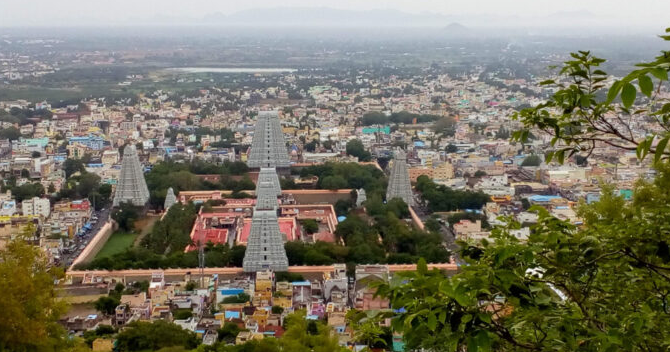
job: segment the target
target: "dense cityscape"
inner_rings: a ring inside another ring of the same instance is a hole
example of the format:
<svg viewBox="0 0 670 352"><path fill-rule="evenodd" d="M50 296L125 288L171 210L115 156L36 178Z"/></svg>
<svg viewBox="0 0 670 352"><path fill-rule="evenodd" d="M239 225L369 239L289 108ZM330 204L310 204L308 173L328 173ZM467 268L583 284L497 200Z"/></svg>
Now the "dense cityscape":
<svg viewBox="0 0 670 352"><path fill-rule="evenodd" d="M8 292L0 301L0 351L525 351L665 351L668 347L670 274L669 181L670 103L668 33L658 38L623 36L613 41L599 36L483 35L454 22L429 35L369 34L319 32L313 34L193 28L180 30L143 28L143 35L131 36L129 28L100 35L64 30L0 28L0 286Z"/></svg>

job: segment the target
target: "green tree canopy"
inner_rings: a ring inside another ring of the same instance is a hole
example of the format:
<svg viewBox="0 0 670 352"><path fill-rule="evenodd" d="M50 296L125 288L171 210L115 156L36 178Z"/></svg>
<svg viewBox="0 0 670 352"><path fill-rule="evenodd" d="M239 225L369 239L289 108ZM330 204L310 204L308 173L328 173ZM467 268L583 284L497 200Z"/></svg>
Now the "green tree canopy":
<svg viewBox="0 0 670 352"><path fill-rule="evenodd" d="M132 231L133 229L135 220L140 216L137 209L132 203L128 202L122 202L119 206L111 215L112 219L117 222L120 228L126 231Z"/></svg>
<svg viewBox="0 0 670 352"><path fill-rule="evenodd" d="M537 155L533 154L528 156L522 161L521 166L531 166L535 167L539 166L542 162L542 159Z"/></svg>
<svg viewBox="0 0 670 352"><path fill-rule="evenodd" d="M116 308L120 303L119 299L109 296L102 296L95 301L94 304L95 309L103 314L110 315L114 314Z"/></svg>
<svg viewBox="0 0 670 352"><path fill-rule="evenodd" d="M372 157L370 153L365 148L361 141L358 139L354 139L346 143L346 151L347 155L352 155L350 156L358 157L359 161L370 161Z"/></svg>
<svg viewBox="0 0 670 352"><path fill-rule="evenodd" d="M5 248L0 249L0 287L2 287L2 299L0 299L0 311L3 317L0 321L0 350L15 351L52 351L65 349L64 342L65 332L57 322L67 309L66 305L62 300L58 300L53 280L62 278L63 271L50 266L39 248L25 241L26 236L31 236L35 229L30 225L21 236L8 242Z"/></svg>
<svg viewBox="0 0 670 352"><path fill-rule="evenodd" d="M641 160L648 154L654 155L654 167L658 173L653 181L638 180L630 202L617 195L613 186L602 185L600 201L588 205L582 202L576 210L584 225L577 226L554 217L542 207L530 207L540 216L525 243L509 233L521 226L511 218L506 219L506 225L493 229L491 238L480 243L462 243L461 257L468 263L450 277L436 270L429 271L424 263L419 263L417 272L401 273L389 283L379 283L378 294L389 299L395 311L386 315L393 318L393 328L403 333L408 348L445 351L667 351L670 347L670 312L668 301L670 290L670 167L667 157L669 103L660 100L644 113L631 110L639 92L653 101L654 77L661 83L668 80L670 57L666 51L653 62L641 64L636 70L610 87L604 100L599 92L604 91L606 74L597 68L603 61L584 51L572 55L561 72L569 83L546 82L558 85L559 91L545 104L523 110L519 115L525 129L515 132L514 138L524 142L532 129L539 129L554 136L553 144L561 140L562 147L548 152L547 159L562 162L566 156L584 152L588 155L597 141L625 150L636 150ZM631 126L617 124L607 127L610 116L621 114L645 114L662 127L653 135L639 140L629 133Z"/></svg>
<svg viewBox="0 0 670 352"><path fill-rule="evenodd" d="M189 349L195 348L199 343L195 333L183 329L177 325L162 320L158 320L153 322L135 322L131 323L117 335L117 348L121 351L154 351L165 347L180 346Z"/></svg>
<svg viewBox="0 0 670 352"><path fill-rule="evenodd" d="M1 129L0 130L0 139L7 139L11 141L18 140L21 136L21 134L18 128L11 126L13 127L9 127Z"/></svg>

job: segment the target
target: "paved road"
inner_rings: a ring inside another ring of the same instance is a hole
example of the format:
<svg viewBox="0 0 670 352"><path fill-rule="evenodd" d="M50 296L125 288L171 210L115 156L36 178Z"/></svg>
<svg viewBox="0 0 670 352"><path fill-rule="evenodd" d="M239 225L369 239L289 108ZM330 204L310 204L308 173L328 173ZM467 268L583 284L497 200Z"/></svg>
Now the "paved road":
<svg viewBox="0 0 670 352"><path fill-rule="evenodd" d="M61 265L64 265L66 268L70 266L73 261L77 258L82 251L104 224L110 215L111 207L107 207L99 211L94 211L92 216L97 216L98 218L97 222L93 225L91 230L89 230L83 237L76 236L72 239L75 249L69 253L61 255Z"/></svg>
<svg viewBox="0 0 670 352"><path fill-rule="evenodd" d="M465 263L460 257L459 254L460 246L456 243L455 236L451 229L448 226L442 225L440 227L440 231L443 236L443 241L445 245L451 252L452 258L456 264L460 266ZM427 208L421 205L421 199L417 196L415 199L415 206L413 206L416 213L421 219L425 223L426 220L429 219L432 214Z"/></svg>

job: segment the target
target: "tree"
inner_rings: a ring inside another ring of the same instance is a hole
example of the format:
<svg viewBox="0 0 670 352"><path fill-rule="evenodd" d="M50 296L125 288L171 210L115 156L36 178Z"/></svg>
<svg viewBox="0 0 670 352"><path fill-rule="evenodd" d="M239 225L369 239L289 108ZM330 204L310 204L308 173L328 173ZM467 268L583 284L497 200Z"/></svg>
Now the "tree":
<svg viewBox="0 0 670 352"><path fill-rule="evenodd" d="M240 293L237 295L233 296L229 296L223 299L222 303L226 304L233 303L244 303L249 302L250 298L249 294L244 293Z"/></svg>
<svg viewBox="0 0 670 352"><path fill-rule="evenodd" d="M116 308L120 303L119 299L109 296L103 296L94 301L94 306L96 310L106 315L110 315L114 314Z"/></svg>
<svg viewBox="0 0 670 352"><path fill-rule="evenodd" d="M539 166L542 162L541 158L537 155L534 154L527 156L522 162L521 166L530 166L535 167Z"/></svg>
<svg viewBox="0 0 670 352"><path fill-rule="evenodd" d="M450 143L450 145L449 143L445 149L445 151L448 153L455 153L459 150L458 149L455 145Z"/></svg>
<svg viewBox="0 0 670 352"><path fill-rule="evenodd" d="M85 168L84 164L81 159L68 158L64 162L62 166L62 168L65 172L66 178L68 178L73 174L77 172L85 173Z"/></svg>
<svg viewBox="0 0 670 352"><path fill-rule="evenodd" d="M356 341L365 345L369 350L376 349L385 349L392 344L392 336L391 329L382 326L382 315L369 314L364 311L360 311L353 309L347 312L346 318L355 333L354 337Z"/></svg>
<svg viewBox="0 0 670 352"><path fill-rule="evenodd" d="M192 310L188 308L183 308L185 309L178 309L172 313L175 320L185 320L190 318L194 315L193 314Z"/></svg>
<svg viewBox="0 0 670 352"><path fill-rule="evenodd" d="M34 197L41 197L45 193L43 185L40 183L34 182L36 183L26 183L20 186L16 187L12 187L12 193L16 200L20 202L26 199L30 199Z"/></svg>
<svg viewBox="0 0 670 352"><path fill-rule="evenodd" d="M510 138L510 134L509 130L508 130L501 125L497 133L496 134L496 138L505 140Z"/></svg>
<svg viewBox="0 0 670 352"><path fill-rule="evenodd" d="M434 232L438 232L441 230L441 226L438 220L434 217L431 217L426 220L424 224L427 230Z"/></svg>
<svg viewBox="0 0 670 352"><path fill-rule="evenodd" d="M347 155L352 155L350 156L358 157L359 161L370 161L372 157L370 153L366 150L362 143L359 139L354 139L346 143L346 151Z"/></svg>
<svg viewBox="0 0 670 352"><path fill-rule="evenodd" d="M478 170L474 173L474 177L475 177L479 178L487 175L488 174L484 171L482 170Z"/></svg>
<svg viewBox="0 0 670 352"><path fill-rule="evenodd" d="M317 140L313 140L304 145L305 150L309 152L313 152L315 151L318 144L318 142Z"/></svg>
<svg viewBox="0 0 670 352"><path fill-rule="evenodd" d="M165 347L180 346L189 349L195 348L198 344L198 340L195 333L185 330L177 325L162 320L158 320L153 322L132 322L117 335L117 348L121 351L133 351L158 350Z"/></svg>
<svg viewBox="0 0 670 352"><path fill-rule="evenodd" d="M299 311L299 312L291 314L285 319L286 331L278 341L282 351L309 352L342 352L347 350L339 345L337 335L333 334L331 328L322 322L310 321L305 320L305 311Z"/></svg>
<svg viewBox="0 0 670 352"><path fill-rule="evenodd" d="M229 344L234 343L237 336L242 330L236 323L230 322L225 322L224 326L217 330L218 336L218 340L225 343Z"/></svg>
<svg viewBox="0 0 670 352"><path fill-rule="evenodd" d="M91 173L86 172L76 177L75 181L76 183L76 191L79 196L83 197L88 198L91 193L95 191L100 187L100 183L101 179L98 175Z"/></svg>
<svg viewBox="0 0 670 352"><path fill-rule="evenodd" d="M434 123L433 129L437 134L441 134L445 136L453 136L455 133L456 121L451 117L445 117Z"/></svg>
<svg viewBox="0 0 670 352"><path fill-rule="evenodd" d="M122 202L119 206L112 214L112 219L118 223L120 228L126 231L132 231L135 221L139 216L137 209L132 203L128 202Z"/></svg>
<svg viewBox="0 0 670 352"><path fill-rule="evenodd" d="M406 313L396 315L396 327L404 332L410 348L421 347L429 349L477 345L480 349L551 350L567 351L624 350L665 350L670 344L661 332L670 328L669 312L663 308L666 297L661 293L670 291L670 256L667 244L670 240L670 231L661 229L670 219L670 165L661 165L660 176L653 184L639 182L635 190L635 198L631 204L615 195L612 187L605 187L601 200L591 205L582 204L578 214L584 219L585 227L579 228L554 218L544 208L537 208L540 219L527 243L521 244L509 231L520 226L511 221L507 227L494 229L492 239L477 246L466 245L460 255L469 263L457 274L450 278L437 271L430 272L422 265L417 272L399 275L408 284L380 286L379 294L390 298L393 308L405 307ZM619 339L604 331L617 331L626 339ZM424 312L421 318L411 316L416 311ZM626 284L632 280L639 283L633 286Z"/></svg>
<svg viewBox="0 0 670 352"><path fill-rule="evenodd" d="M34 158L39 158L41 157L41 153L38 151L34 151L31 153L31 157Z"/></svg>
<svg viewBox="0 0 670 352"><path fill-rule="evenodd" d="M417 178L415 189L421 193L421 198L427 203L429 210L433 212L440 211L452 211L462 209L481 209L483 205L490 201L490 196L480 192L454 190L443 185L437 185L431 179L424 175Z"/></svg>
<svg viewBox="0 0 670 352"><path fill-rule="evenodd" d="M554 217L542 207L531 207L539 216L538 224L532 226L530 236L524 244L509 233L521 226L512 219L506 219L506 225L493 229L491 238L478 244L462 243L461 256L467 263L451 278L436 270L429 271L422 261L415 272L402 273L390 283L379 283L377 294L390 299L393 309L403 308L387 315L393 318L393 327L404 334L408 348L434 350L523 351L666 351L670 346L666 333L670 328L668 298L670 290L670 231L666 226L670 221L670 163L667 159L667 132L660 132L651 139L636 139L625 122L609 123L621 113L636 115L631 109L638 89L647 97L652 97L653 83L649 75L666 82L670 59L666 51L653 62L644 64L609 89L606 100L598 99L604 88L605 73L594 68L604 62L585 52L573 54L561 72L570 79L570 86L559 85L559 90L546 104L524 111L519 115L526 129L515 132L515 139L524 141L529 128L538 128L550 134L565 147L548 153L547 158L563 162L565 157L584 151L589 154L597 141L625 150L636 150L640 159L652 153L658 174L652 183L640 179L635 186L633 199L629 203L620 197L613 186L603 185L600 201L590 204L580 203L577 213L584 223L579 227ZM645 113L663 117L669 110L660 109ZM649 123L667 124L667 118L659 117ZM612 103L619 96L622 107Z"/></svg>
<svg viewBox="0 0 670 352"><path fill-rule="evenodd" d="M584 156L580 155L575 155L574 158L575 163L580 166L584 167L588 165L588 158Z"/></svg>
<svg viewBox="0 0 670 352"><path fill-rule="evenodd" d="M636 69L620 80L615 81L608 89L605 83L609 76L600 67L606 60L593 56L588 50L570 54L574 60L565 62L560 74L566 83L549 80L542 83L558 90L548 101L535 107L524 109L514 116L522 123L524 128L513 133L513 139L523 142L527 140L531 130L536 128L553 137L552 148L560 141L560 147L549 150L546 154L547 161L555 159L561 162L567 157L580 153L586 153L587 158L598 144L602 143L621 150L636 151L638 158L644 159L647 154L653 154L656 161L670 157L668 142L670 138L670 108L668 97L657 93L668 80L668 68L670 61L669 51L664 51L652 61L638 64ZM654 125L648 130L659 132L643 134L634 133L628 122L643 119ZM634 109L636 102L649 101L644 107ZM663 35L663 40L670 42L670 35ZM618 97L620 104L614 104ZM610 116L616 117L612 122Z"/></svg>
<svg viewBox="0 0 670 352"><path fill-rule="evenodd" d="M304 231L308 234L312 234L317 232L319 228L319 226L316 220L312 219L306 219L301 221L301 225L302 225Z"/></svg>
<svg viewBox="0 0 670 352"><path fill-rule="evenodd" d="M4 248L0 249L0 287L2 287L2 299L0 299L0 311L3 317L0 321L0 350L17 351L34 351L59 350L64 349L65 339L65 332L58 323L58 319L66 312L67 308L65 302L57 298L54 280L62 278L63 274L62 270L49 264L39 247L26 242L25 239L34 233L34 227L30 225L24 229L20 236L8 242Z"/></svg>
<svg viewBox="0 0 670 352"><path fill-rule="evenodd" d="M347 181L341 176L337 175L335 176L328 176L321 180L321 184L322 188L332 190L336 190L346 188L348 185Z"/></svg>
<svg viewBox="0 0 670 352"><path fill-rule="evenodd" d="M12 126L13 127L9 127L1 129L0 130L0 139L6 139L11 140L9 141L17 140L21 137L21 133L20 132L17 128Z"/></svg>

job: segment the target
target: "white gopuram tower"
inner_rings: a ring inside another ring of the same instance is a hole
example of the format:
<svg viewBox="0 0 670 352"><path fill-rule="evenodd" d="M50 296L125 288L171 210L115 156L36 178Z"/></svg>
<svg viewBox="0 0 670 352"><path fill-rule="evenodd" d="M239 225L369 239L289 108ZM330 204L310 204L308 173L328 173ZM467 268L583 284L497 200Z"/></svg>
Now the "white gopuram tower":
<svg viewBox="0 0 670 352"><path fill-rule="evenodd" d="M260 176L257 185L257 198L253 213L251 227L244 259L243 266L245 272L254 272L267 270L278 271L288 271L288 261L284 246L284 239L279 227L277 212L278 205L277 192L277 188L272 181L261 181Z"/></svg>
<svg viewBox="0 0 670 352"><path fill-rule="evenodd" d="M394 159L389 178L386 196L386 200L388 201L394 198L401 198L409 206L414 206L414 201L412 193L408 167L406 160L406 154L401 149L397 149L395 153Z"/></svg>
<svg viewBox="0 0 670 352"><path fill-rule="evenodd" d="M260 186L266 183L269 183L271 188L271 194L273 194L277 197L281 196L281 187L278 175L275 168L261 168L258 177L256 187L256 194L258 195L260 192Z"/></svg>
<svg viewBox="0 0 670 352"><path fill-rule="evenodd" d="M258 115L253 136L249 158L247 163L250 168L282 168L290 166L288 153L277 111L261 111Z"/></svg>
<svg viewBox="0 0 670 352"><path fill-rule="evenodd" d="M113 206L118 206L122 203L129 202L136 206L141 207L145 206L150 197L148 188L144 176L144 174L136 149L134 145L126 145L124 148L121 170L118 181L113 202Z"/></svg>
<svg viewBox="0 0 670 352"><path fill-rule="evenodd" d="M171 187L169 188L168 188L164 203L164 211L167 212L170 207L176 203L176 196L172 187Z"/></svg>

